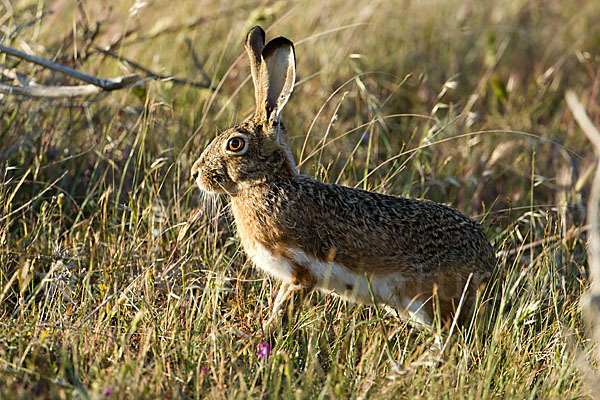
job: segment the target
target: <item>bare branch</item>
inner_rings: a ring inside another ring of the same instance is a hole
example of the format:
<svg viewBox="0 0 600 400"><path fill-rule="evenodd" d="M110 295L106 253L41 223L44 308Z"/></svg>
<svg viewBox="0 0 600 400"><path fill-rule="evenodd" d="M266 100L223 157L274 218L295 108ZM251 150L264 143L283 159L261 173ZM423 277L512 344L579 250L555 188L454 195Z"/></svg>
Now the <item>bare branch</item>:
<svg viewBox="0 0 600 400"><path fill-rule="evenodd" d="M119 79L103 79L92 76L62 65L53 62L46 59L28 54L10 47L0 45L0 51L5 53L28 61L45 67L52 70L56 71L101 88L105 90L113 90L122 88L124 86Z"/></svg>
<svg viewBox="0 0 600 400"><path fill-rule="evenodd" d="M183 84L201 88L211 88L209 83L206 84L157 74L136 63L105 50L97 49L97 51L127 63L133 67L147 74L147 78L143 78L136 74L132 74L110 79L101 79L40 57L30 55L10 47L0 45L0 51L15 57L26 60L85 82L90 85L72 86L44 86L21 81L23 86L13 85L0 82L0 93L11 95L20 95L43 98L58 98L96 95L102 91L109 91L143 84L148 79L169 80L177 84ZM17 72L0 66L0 74L14 80L24 76Z"/></svg>
<svg viewBox="0 0 600 400"><path fill-rule="evenodd" d="M58 98L86 96L97 94L102 90L100 87L92 85L68 86L19 86L1 83L0 84L0 93L8 95L20 95L39 98Z"/></svg>
<svg viewBox="0 0 600 400"><path fill-rule="evenodd" d="M146 81L138 75L134 74L116 78L109 80L114 83L110 89L104 89L98 86L94 85L62 86L50 86L38 85L20 86L2 83L0 81L0 93L10 95L20 95L39 98L66 98L95 95L103 91L110 91L123 88L141 85Z"/></svg>

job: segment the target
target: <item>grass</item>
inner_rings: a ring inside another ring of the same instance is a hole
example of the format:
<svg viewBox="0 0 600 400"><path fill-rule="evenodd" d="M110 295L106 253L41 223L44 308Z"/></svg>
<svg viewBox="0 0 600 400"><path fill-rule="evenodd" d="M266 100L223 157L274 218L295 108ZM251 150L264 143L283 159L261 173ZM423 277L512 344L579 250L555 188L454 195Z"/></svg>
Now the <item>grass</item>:
<svg viewBox="0 0 600 400"><path fill-rule="evenodd" d="M159 73L211 84L214 90L159 81L89 99L54 101L9 97L0 98L0 396L4 398L450 398L588 398L585 359L595 368L578 302L587 285L585 208L595 156L564 102L565 90L575 90L596 125L600 123L600 3L594 1L497 2L473 0L408 2L308 1L218 2L182 0L167 10L161 2L114 1L110 9L98 3L19 1L0 4L1 43L40 55L98 76L111 77L137 71L128 63L98 52L97 45ZM499 274L493 285L501 301L499 307L450 337L433 330L420 331L371 307L350 303L316 292L294 303L272 334L256 333L268 314L277 283L255 269L242 252L223 201L206 206L188 176L192 163L215 134L251 114L254 100L242 40L249 27L257 24L269 29L268 36L286 35L297 44L298 84L284 112L301 172L326 181L447 203L482 221L499 255ZM0 63L46 84L74 84L69 80L0 54ZM445 347L442 355L429 351L439 337ZM257 353L267 343L273 348L266 360Z"/></svg>

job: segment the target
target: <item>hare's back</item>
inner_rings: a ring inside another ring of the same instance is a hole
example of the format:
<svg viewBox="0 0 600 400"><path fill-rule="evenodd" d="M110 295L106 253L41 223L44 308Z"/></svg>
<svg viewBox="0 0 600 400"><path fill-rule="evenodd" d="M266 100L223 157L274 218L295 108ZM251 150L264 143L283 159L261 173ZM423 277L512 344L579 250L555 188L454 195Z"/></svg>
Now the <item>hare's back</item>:
<svg viewBox="0 0 600 400"><path fill-rule="evenodd" d="M489 270L494 263L493 251L480 224L451 207L427 201L385 195L338 185L325 184L306 177L299 177L292 180L287 180L275 186L272 200L280 203L274 210L283 230L289 230L285 238L289 245L299 248L323 260L334 260L352 269L370 270L376 273L392 270L399 271L429 272L435 270L447 270L453 267Z"/></svg>

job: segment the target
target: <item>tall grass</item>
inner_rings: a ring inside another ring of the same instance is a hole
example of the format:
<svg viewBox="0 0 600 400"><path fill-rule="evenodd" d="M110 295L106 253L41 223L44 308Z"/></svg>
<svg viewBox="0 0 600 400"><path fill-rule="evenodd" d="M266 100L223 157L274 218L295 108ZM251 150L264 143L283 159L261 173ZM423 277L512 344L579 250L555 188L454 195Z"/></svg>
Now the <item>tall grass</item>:
<svg viewBox="0 0 600 400"><path fill-rule="evenodd" d="M96 46L147 67L155 73L211 83L212 90L163 81L86 100L49 101L10 97L0 98L0 394L6 398L54 397L179 398L421 398L581 398L590 394L578 367L591 355L579 309L579 298L587 283L585 212L595 155L562 100L567 89L576 91L596 124L600 123L600 4L596 1L373 1L261 1L239 2L181 1L169 6L161 2L115 1L110 8L98 3L19 0L0 4L1 42L106 78L138 71L129 63L99 52ZM297 43L298 84L284 114L301 172L326 181L451 204L482 221L499 255L499 273L492 286L498 294L498 304L472 324L449 336L434 329L418 330L371 307L349 303L317 292L295 300L271 334L260 331L278 284L256 270L242 252L223 200L205 205L189 177L191 164L215 134L252 113L254 101L242 41L246 31L257 23L268 29L268 37L285 35ZM0 54L0 63L47 84L66 84L70 81ZM273 349L265 359L257 353L268 344Z"/></svg>

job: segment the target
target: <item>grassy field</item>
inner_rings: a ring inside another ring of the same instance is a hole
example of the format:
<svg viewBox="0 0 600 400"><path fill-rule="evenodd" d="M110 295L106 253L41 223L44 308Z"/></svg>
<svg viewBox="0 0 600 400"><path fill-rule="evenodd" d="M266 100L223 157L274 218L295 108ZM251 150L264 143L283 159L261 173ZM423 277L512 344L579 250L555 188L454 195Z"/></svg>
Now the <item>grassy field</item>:
<svg viewBox="0 0 600 400"><path fill-rule="evenodd" d="M106 78L147 71L188 81L150 80L143 86L70 101L0 96L0 397L5 398L529 398L588 398L585 366L592 355L578 301L588 284L585 215L595 155L564 101L565 90L574 90L597 126L600 122L600 1L495 1L489 0L361 1L132 1L17 0L0 2L0 43ZM242 251L224 201L205 205L189 176L192 163L214 135L251 114L254 100L243 39L250 26L262 24L270 38L284 34L296 43L298 83L284 114L301 172L329 182L447 203L481 221L498 254L498 276L492 285L501 300L499 307L449 337L436 329L419 331L373 307L353 304L316 292L293 304L270 334L259 331L279 284L256 271ZM72 85L78 82L0 53L0 63L46 85ZM441 340L443 351L431 352L435 340Z"/></svg>

